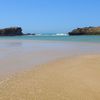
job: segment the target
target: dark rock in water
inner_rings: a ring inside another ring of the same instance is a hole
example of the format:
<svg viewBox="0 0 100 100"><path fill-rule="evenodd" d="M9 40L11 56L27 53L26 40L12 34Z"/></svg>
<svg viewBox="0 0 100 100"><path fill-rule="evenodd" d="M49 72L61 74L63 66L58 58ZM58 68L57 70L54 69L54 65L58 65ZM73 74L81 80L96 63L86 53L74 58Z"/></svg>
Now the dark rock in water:
<svg viewBox="0 0 100 100"><path fill-rule="evenodd" d="M71 32L69 32L69 35L100 35L100 27L86 27L82 28L79 28L75 29Z"/></svg>
<svg viewBox="0 0 100 100"><path fill-rule="evenodd" d="M31 35L36 35L36 33L32 33Z"/></svg>
<svg viewBox="0 0 100 100"><path fill-rule="evenodd" d="M12 27L8 28L0 29L0 36L12 36L23 35L22 30L22 28L20 27Z"/></svg>
<svg viewBox="0 0 100 100"><path fill-rule="evenodd" d="M25 33L27 34L23 34L26 35L37 35L34 33Z"/></svg>

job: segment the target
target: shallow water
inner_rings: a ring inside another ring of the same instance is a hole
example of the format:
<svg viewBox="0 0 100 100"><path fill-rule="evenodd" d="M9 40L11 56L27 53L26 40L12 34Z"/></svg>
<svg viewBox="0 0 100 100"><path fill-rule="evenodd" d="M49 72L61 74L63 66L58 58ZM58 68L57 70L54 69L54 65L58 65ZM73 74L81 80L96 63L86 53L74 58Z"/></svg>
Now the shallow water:
<svg viewBox="0 0 100 100"><path fill-rule="evenodd" d="M68 42L66 41L75 42L99 42L100 44L100 36L95 36L97 35L93 36L94 35L90 36L56 36L46 35L43 35L39 36L4 36L0 37L0 40L8 40L6 39L11 40L17 40L15 39L20 40L43 40L56 41L65 41Z"/></svg>
<svg viewBox="0 0 100 100"><path fill-rule="evenodd" d="M72 42L54 41L42 41L24 40L0 40L0 75L4 75L11 74L21 71L26 70L40 64L47 63L47 62L55 60L66 57L70 57L77 56L83 54L100 54L100 43L96 43L80 42Z"/></svg>

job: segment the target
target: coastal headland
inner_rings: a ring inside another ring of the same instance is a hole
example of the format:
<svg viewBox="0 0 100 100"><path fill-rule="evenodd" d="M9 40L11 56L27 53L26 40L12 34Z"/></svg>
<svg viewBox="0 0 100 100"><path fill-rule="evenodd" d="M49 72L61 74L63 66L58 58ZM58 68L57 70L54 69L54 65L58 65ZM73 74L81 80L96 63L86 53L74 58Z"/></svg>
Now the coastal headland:
<svg viewBox="0 0 100 100"><path fill-rule="evenodd" d="M8 28L0 29L0 36L18 36L23 35L22 30L22 28L20 27L12 27Z"/></svg>
<svg viewBox="0 0 100 100"><path fill-rule="evenodd" d="M0 36L16 36L29 35L35 35L35 33L23 33L23 29L20 27L10 27L6 28L0 29Z"/></svg>
<svg viewBox="0 0 100 100"><path fill-rule="evenodd" d="M100 27L86 27L82 28L79 28L75 29L68 33L70 36L77 35L100 35Z"/></svg>
<svg viewBox="0 0 100 100"><path fill-rule="evenodd" d="M73 36L76 35L77 36L77 35L81 35L82 36L82 35L100 35L100 27L99 26L98 27L83 27L83 28L78 28L73 30L71 32L66 33L66 37L68 33L70 36ZM22 31L23 31L21 27L9 27L9 28L0 29L0 36L22 36L22 35L36 35L36 33L23 33ZM62 36L62 33L60 34L59 35ZM64 35L65 36L65 34ZM58 34L57 35L58 35Z"/></svg>

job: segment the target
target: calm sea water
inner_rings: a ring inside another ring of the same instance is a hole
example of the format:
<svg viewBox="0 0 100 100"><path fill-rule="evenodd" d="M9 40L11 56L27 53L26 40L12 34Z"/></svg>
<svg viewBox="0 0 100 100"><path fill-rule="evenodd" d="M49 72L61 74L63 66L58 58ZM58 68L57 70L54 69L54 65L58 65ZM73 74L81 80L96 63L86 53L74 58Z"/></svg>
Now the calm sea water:
<svg viewBox="0 0 100 100"><path fill-rule="evenodd" d="M12 39L25 40L44 40L57 41L72 41L79 42L77 41L82 42L100 42L100 36L4 36L0 37L0 40L3 40L1 39L6 40L4 39L9 39L12 40L10 39L14 40Z"/></svg>

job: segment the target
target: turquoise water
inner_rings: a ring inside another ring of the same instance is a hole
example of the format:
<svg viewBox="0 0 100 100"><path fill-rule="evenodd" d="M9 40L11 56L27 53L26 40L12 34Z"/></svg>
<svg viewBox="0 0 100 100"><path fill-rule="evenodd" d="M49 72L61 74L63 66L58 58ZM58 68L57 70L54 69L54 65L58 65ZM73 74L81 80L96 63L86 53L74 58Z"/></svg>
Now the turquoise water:
<svg viewBox="0 0 100 100"><path fill-rule="evenodd" d="M4 36L0 37L0 40L4 39L3 40L7 39L11 39L14 40L12 39L25 40L44 40L57 41L72 41L79 42L77 41L82 42L100 42L100 36Z"/></svg>

